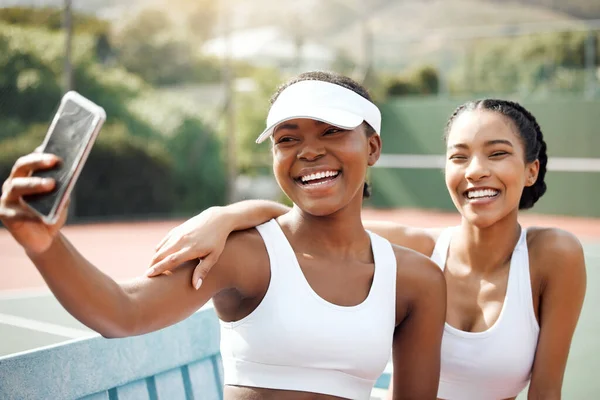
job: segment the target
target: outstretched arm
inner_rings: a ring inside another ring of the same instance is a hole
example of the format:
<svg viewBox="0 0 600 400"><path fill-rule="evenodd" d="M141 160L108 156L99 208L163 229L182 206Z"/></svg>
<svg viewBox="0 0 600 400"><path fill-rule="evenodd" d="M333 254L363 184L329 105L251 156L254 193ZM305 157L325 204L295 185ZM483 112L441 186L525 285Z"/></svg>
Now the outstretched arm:
<svg viewBox="0 0 600 400"><path fill-rule="evenodd" d="M59 234L48 250L40 254L29 253L29 257L34 263L53 293L68 312L84 324L105 337L122 337L143 334L169 326L186 318L207 302L212 296L233 283L232 277L227 275L231 268L214 268L210 279L197 291L185 284L191 276L195 263L187 263L176 268L172 273L152 279L145 277L138 278L119 284L90 263L73 247L65 237Z"/></svg>
<svg viewBox="0 0 600 400"><path fill-rule="evenodd" d="M385 238L393 244L400 246L409 248L418 252L428 257L432 254L437 234L437 230L427 230L419 228L402 225L396 222L373 220L363 221L365 228Z"/></svg>
<svg viewBox="0 0 600 400"><path fill-rule="evenodd" d="M56 297L71 314L83 323L105 336L112 337L135 335L158 329L184 319L202 305L217 292L234 285L237 274L234 268L240 263L233 257L224 257L200 291L193 290L182 283L191 277L191 266L182 264L170 274L156 279L142 278L120 285L91 264L76 250L59 231L66 220L67 208L63 209L57 223L51 225L44 222L27 207L22 198L27 195L46 193L54 189L55 183L52 179L43 179L32 175L33 171L55 167L60 160L51 154L33 153L20 158L13 167L10 176L3 184L0 202L0 220L16 241L22 246L41 274ZM227 255L248 254L248 249L238 248L228 243ZM231 263L226 267L221 268L221 263Z"/></svg>

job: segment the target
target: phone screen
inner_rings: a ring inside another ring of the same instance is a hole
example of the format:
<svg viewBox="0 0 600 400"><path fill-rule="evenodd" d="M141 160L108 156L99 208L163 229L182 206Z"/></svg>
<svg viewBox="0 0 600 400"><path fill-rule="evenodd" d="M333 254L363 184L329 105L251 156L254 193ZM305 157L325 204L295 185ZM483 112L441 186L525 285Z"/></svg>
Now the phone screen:
<svg viewBox="0 0 600 400"><path fill-rule="evenodd" d="M32 176L53 178L57 184L52 192L36 195L24 196L23 200L43 216L48 216L52 213L53 209L62 199L66 194L69 184L89 142L93 135L96 126L95 115L70 100L66 100L54 126L53 130L48 134L48 138L42 151L60 157L62 161L56 168L35 171Z"/></svg>

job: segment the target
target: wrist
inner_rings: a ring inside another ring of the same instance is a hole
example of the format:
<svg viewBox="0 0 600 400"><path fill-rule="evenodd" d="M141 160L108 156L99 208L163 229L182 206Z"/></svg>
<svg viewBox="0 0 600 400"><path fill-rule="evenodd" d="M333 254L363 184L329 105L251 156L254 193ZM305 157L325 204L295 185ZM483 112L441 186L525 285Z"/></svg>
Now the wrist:
<svg viewBox="0 0 600 400"><path fill-rule="evenodd" d="M45 258L52 253L55 248L60 244L61 239L60 238L62 234L58 233L50 239L49 243L41 247L24 248L26 255L33 261L40 260Z"/></svg>
<svg viewBox="0 0 600 400"><path fill-rule="evenodd" d="M210 208L212 218L210 219L215 219L219 221L218 227L228 233L239 229L239 214L236 210L236 203L224 206L214 206Z"/></svg>

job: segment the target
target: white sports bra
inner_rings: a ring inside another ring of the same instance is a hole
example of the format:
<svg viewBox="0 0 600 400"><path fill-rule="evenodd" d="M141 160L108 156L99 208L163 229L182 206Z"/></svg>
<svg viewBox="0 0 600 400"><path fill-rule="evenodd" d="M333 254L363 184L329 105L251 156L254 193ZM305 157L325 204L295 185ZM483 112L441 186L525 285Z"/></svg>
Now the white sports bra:
<svg viewBox="0 0 600 400"><path fill-rule="evenodd" d="M294 251L277 222L272 220L256 228L265 242L269 257L271 274L269 286L265 295L258 307L248 316L236 322L221 322L221 353L224 369L224 384L319 393L353 399L368 399L375 382L385 368L390 356L395 325L396 273L396 259L390 242L370 232L375 268L371 289L366 299L356 306L339 306L324 300L311 288L300 267Z"/></svg>
<svg viewBox="0 0 600 400"><path fill-rule="evenodd" d="M539 328L534 312L531 287L526 229L522 229L521 235L513 252L510 263L507 290L503 306L497 321L488 330L481 332L467 332L457 329L446 323L442 341L441 372L438 397L442 399L455 400L497 400L515 397L524 389L529 382L539 335ZM458 227L453 227L445 229L438 239L431 258L444 270L448 251L452 236Z"/></svg>

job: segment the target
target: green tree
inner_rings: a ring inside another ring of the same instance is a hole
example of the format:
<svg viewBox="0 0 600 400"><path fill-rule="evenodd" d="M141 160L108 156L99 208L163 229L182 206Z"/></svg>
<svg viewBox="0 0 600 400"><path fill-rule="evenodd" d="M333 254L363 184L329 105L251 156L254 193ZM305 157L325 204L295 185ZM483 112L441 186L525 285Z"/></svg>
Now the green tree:
<svg viewBox="0 0 600 400"><path fill-rule="evenodd" d="M215 135L201 121L191 118L186 118L168 141L168 149L174 160L175 209L181 213L194 213L211 206L225 203L226 180L225 165L223 161L221 146Z"/></svg>
<svg viewBox="0 0 600 400"><path fill-rule="evenodd" d="M282 81L282 76L277 70L269 69L256 69L248 78L253 84L253 90L236 94L236 115L237 151L238 167L241 173L251 174L262 173L270 173L271 152L270 147L270 140L258 145L254 142L258 136L265 128L265 123L270 105L270 98Z"/></svg>

